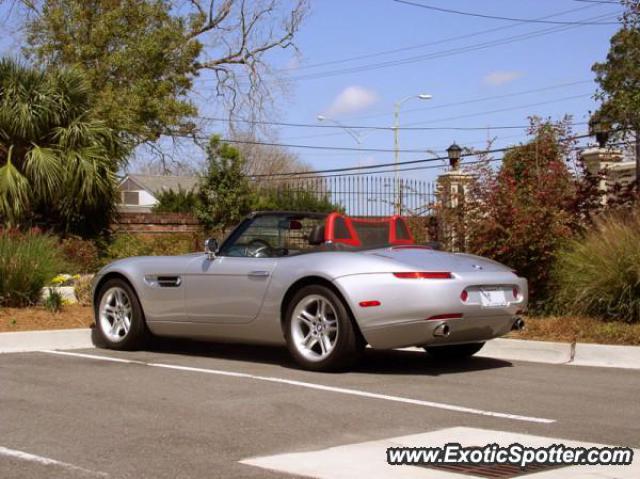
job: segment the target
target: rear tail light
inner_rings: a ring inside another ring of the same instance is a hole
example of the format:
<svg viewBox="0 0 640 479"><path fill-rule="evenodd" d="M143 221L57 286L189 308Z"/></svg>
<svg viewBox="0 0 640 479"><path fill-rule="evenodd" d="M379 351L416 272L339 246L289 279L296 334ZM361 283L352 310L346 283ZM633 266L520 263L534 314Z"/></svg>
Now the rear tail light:
<svg viewBox="0 0 640 479"><path fill-rule="evenodd" d="M460 295L460 300L461 298L462 302L466 302L468 298L468 292L465 290L463 290Z"/></svg>
<svg viewBox="0 0 640 479"><path fill-rule="evenodd" d="M461 313L447 313L449 314L444 314L432 316L428 318L425 319L429 320L440 320L455 319L459 319L463 318L463 314Z"/></svg>
<svg viewBox="0 0 640 479"><path fill-rule="evenodd" d="M396 272L398 273L393 273L395 277L405 279L452 279L453 277L450 272Z"/></svg>
<svg viewBox="0 0 640 479"><path fill-rule="evenodd" d="M517 287L513 287L512 291L513 295L513 297L517 299L519 295L519 288Z"/></svg>

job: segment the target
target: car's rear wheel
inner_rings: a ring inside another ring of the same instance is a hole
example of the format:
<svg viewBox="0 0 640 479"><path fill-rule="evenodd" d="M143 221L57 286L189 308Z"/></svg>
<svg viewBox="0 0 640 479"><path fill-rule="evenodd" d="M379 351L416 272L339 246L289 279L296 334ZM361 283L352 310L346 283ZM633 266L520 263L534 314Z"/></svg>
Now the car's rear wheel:
<svg viewBox="0 0 640 479"><path fill-rule="evenodd" d="M148 335L141 305L135 293L129 284L124 280L115 278L107 281L101 287L97 296L95 308L95 319L97 331L102 344L108 348L122 350L130 350L140 348L144 343Z"/></svg>
<svg viewBox="0 0 640 479"><path fill-rule="evenodd" d="M297 363L306 369L320 371L332 371L344 369L353 364L359 358L364 346L356 330L350 314L340 297L329 288L319 285L309 285L297 292L289 303L286 311L285 324L285 336L288 348Z"/></svg>
<svg viewBox="0 0 640 479"><path fill-rule="evenodd" d="M485 345L484 341L479 343L473 343L454 345L425 347L425 350L433 357L445 359L453 359L470 357L478 352Z"/></svg>

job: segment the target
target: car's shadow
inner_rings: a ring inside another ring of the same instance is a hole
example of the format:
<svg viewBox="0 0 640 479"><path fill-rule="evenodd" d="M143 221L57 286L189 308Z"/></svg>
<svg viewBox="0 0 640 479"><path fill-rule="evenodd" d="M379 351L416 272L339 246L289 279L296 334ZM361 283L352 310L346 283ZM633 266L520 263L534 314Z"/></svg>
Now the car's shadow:
<svg viewBox="0 0 640 479"><path fill-rule="evenodd" d="M345 371L368 374L413 375L429 375L434 376L502 368L514 366L511 362L493 358L473 357L455 360L436 359L425 352L417 350L376 350L367 348L362 359L355 365ZM204 357L254 363L270 364L289 369L301 369L293 360L285 347L281 347L219 343L182 339L156 338L150 342L145 351L174 355Z"/></svg>

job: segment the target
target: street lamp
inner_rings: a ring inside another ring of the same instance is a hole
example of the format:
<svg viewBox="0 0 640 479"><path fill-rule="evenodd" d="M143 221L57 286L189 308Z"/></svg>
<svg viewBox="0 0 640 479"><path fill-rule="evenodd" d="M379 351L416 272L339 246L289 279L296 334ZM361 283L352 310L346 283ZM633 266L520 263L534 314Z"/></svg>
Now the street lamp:
<svg viewBox="0 0 640 479"><path fill-rule="evenodd" d="M415 98L421 100L428 100L432 99L432 95L424 93L408 96L400 100L395 103L394 122L393 131L394 129L394 159L395 181L396 187L398 191L398 200L396 206L396 213L400 214L401 207L402 193L399 187L399 173L398 169L399 163L399 130L400 124L399 119L400 109L403 104L408 101Z"/></svg>
<svg viewBox="0 0 640 479"><path fill-rule="evenodd" d="M450 165L452 170L458 170L462 152L462 148L454 142L454 143L447 148L447 153L449 160Z"/></svg>
<svg viewBox="0 0 640 479"><path fill-rule="evenodd" d="M338 126L351 136L356 142L360 147L363 140L362 135L358 133L352 129L344 125L340 122L334 119L327 117L320 114L316 117L319 122L328 121Z"/></svg>

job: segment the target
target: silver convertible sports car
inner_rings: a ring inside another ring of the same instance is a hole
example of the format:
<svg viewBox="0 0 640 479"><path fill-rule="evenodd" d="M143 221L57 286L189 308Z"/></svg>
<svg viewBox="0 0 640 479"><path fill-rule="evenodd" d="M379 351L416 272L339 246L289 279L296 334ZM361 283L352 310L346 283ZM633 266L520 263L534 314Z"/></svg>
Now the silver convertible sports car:
<svg viewBox="0 0 640 479"><path fill-rule="evenodd" d="M134 257L114 262L100 271L94 282L94 309L98 335L106 346L115 349L140 348L149 335L183 337L221 341L272 344L286 344L291 354L302 367L314 370L333 370L346 368L357 359L367 344L374 348L424 347L432 356L449 358L470 356L480 350L485 341L522 328L524 323L518 316L527 306L527 282L508 267L482 257L437 251L428 246L415 244L404 218L363 219L351 218L338 213L256 212L245 218L220 245L214 240L207 240L204 253L164 257Z"/></svg>

